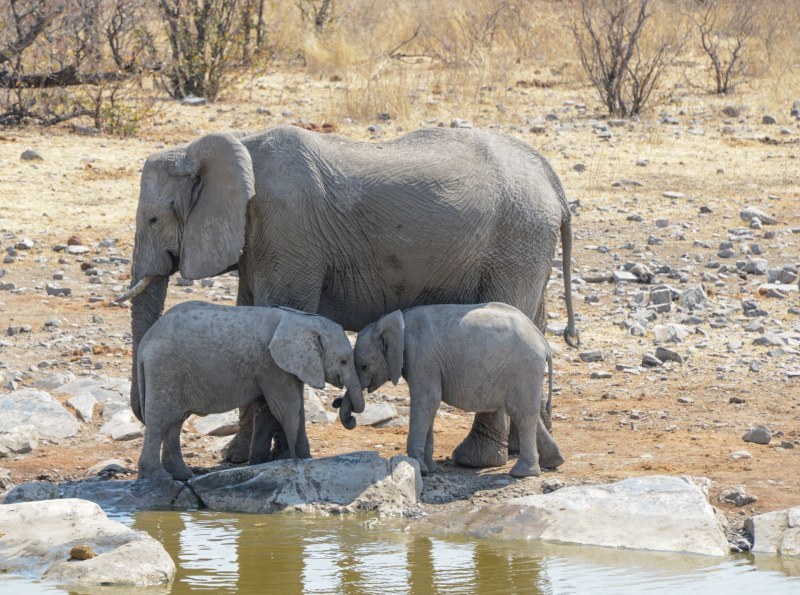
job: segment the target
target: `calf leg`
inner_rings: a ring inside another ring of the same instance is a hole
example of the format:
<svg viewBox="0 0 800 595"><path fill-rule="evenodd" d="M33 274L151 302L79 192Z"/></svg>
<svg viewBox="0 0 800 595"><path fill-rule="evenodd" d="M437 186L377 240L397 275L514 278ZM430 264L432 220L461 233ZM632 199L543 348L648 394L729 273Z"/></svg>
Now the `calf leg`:
<svg viewBox="0 0 800 595"><path fill-rule="evenodd" d="M180 434L183 420L171 424L167 430L162 450L162 463L167 472L176 480L187 480L193 477L193 473L186 464L182 456L180 441Z"/></svg>

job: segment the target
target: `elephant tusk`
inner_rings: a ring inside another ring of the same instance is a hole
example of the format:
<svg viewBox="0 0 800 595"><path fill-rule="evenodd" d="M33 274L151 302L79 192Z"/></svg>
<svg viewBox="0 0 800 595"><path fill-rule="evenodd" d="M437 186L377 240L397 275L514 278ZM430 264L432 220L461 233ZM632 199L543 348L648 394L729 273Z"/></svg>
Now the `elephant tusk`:
<svg viewBox="0 0 800 595"><path fill-rule="evenodd" d="M151 282L157 278L157 275L148 275L139 280L136 284L127 291L115 297L114 300L117 303L121 303L132 299L142 293L148 286Z"/></svg>

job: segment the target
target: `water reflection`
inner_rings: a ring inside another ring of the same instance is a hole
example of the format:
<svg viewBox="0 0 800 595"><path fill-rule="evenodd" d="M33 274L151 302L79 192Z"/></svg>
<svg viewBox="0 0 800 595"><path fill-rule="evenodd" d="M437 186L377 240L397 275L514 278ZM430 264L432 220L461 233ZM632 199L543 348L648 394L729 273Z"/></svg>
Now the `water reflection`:
<svg viewBox="0 0 800 595"><path fill-rule="evenodd" d="M800 593L800 561L771 556L737 556L721 560L698 556L625 551L610 549L423 534L406 522L347 517L311 517L297 514L237 515L201 511L189 513L148 512L114 518L149 533L163 544L179 568L170 593L279 593L283 595L345 593L416 594L421 593L637 593L712 592L741 593ZM62 593L66 591L24 578L0 576L0 593ZM137 589L136 594L162 594L164 589Z"/></svg>

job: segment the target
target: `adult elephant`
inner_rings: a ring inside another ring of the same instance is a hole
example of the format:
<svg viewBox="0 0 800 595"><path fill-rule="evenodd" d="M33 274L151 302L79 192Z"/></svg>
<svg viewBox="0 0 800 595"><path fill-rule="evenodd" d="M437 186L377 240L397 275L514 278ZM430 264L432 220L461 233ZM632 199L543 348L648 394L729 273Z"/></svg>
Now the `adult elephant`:
<svg viewBox="0 0 800 595"><path fill-rule="evenodd" d="M326 316L354 332L392 311L423 304L505 302L516 307L545 328L544 294L560 234L568 321L565 338L576 337L570 283L571 233L570 213L560 181L545 159L527 144L496 132L439 128L418 130L395 140L379 143L352 141L284 125L257 133L213 133L182 147L156 153L147 159L142 173L132 270L132 327L134 363L142 336L162 313L169 276L179 270L187 280L208 277L239 268L239 305L281 305ZM470 466L500 465L507 461L507 422L503 413L477 414L471 432L454 453L455 461ZM246 460L252 425L246 412L240 415L240 429L227 454L231 460ZM139 419L136 367L132 368L132 409ZM346 421L354 404L346 397L342 403L342 419Z"/></svg>

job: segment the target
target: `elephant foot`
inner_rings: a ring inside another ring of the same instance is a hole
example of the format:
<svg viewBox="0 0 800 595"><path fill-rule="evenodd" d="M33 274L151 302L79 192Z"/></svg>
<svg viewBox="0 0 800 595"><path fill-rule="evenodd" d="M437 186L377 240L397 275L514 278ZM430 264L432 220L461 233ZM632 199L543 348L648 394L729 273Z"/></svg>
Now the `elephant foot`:
<svg viewBox="0 0 800 595"><path fill-rule="evenodd" d="M540 453L540 467L547 469L554 469L563 464L565 460L557 446L553 449Z"/></svg>
<svg viewBox="0 0 800 595"><path fill-rule="evenodd" d="M241 429L223 449L222 452L223 459L232 463L243 463L248 462L250 455L251 436L244 436Z"/></svg>
<svg viewBox="0 0 800 595"><path fill-rule="evenodd" d="M148 480L154 483L157 482L173 482L173 477L167 470L162 467L155 469L145 470L139 469L138 479L143 480Z"/></svg>
<svg viewBox="0 0 800 595"><path fill-rule="evenodd" d="M171 478L175 480L180 481L188 480L194 477L193 472L184 464L180 465L170 466L165 467L167 474L171 476Z"/></svg>
<svg viewBox="0 0 800 595"><path fill-rule="evenodd" d="M508 447L505 441L499 441L476 431L476 427L473 427L473 431L457 446L452 455L454 461L460 465L473 468L502 466L508 461Z"/></svg>
<svg viewBox="0 0 800 595"><path fill-rule="evenodd" d="M512 477L521 478L532 476L539 476L541 473L541 468L539 464L529 462L521 457L520 457L512 468L509 473Z"/></svg>
<svg viewBox="0 0 800 595"><path fill-rule="evenodd" d="M430 460L430 465L426 463L423 459L414 457L413 457L417 462L422 476L427 476L432 473L436 471L436 465Z"/></svg>

